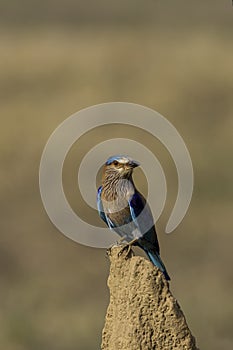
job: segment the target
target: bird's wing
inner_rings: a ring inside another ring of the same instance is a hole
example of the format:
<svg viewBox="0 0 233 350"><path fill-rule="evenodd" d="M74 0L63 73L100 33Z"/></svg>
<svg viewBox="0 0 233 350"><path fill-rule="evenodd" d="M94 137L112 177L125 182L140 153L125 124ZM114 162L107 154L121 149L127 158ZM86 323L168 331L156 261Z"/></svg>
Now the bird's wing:
<svg viewBox="0 0 233 350"><path fill-rule="evenodd" d="M130 212L133 220L136 221L138 216L142 211L144 209L145 203L145 199L137 192L136 191L130 199L129 202Z"/></svg>
<svg viewBox="0 0 233 350"><path fill-rule="evenodd" d="M101 196L102 188L102 187L101 185L98 189L97 196L97 207L99 215L104 222L108 225L108 224L105 213L104 212Z"/></svg>
<svg viewBox="0 0 233 350"><path fill-rule="evenodd" d="M140 230L145 232L141 233L145 233L149 230L143 231L147 228L151 228L154 224L153 217L149 207L144 198L140 193L136 191L129 201L129 206L132 219Z"/></svg>
<svg viewBox="0 0 233 350"><path fill-rule="evenodd" d="M103 186L100 186L97 193L97 207L99 215L103 221L107 224L110 229L113 229L114 225L111 220L110 220L108 216L106 216L104 211L101 197L102 187Z"/></svg>
<svg viewBox="0 0 233 350"><path fill-rule="evenodd" d="M148 236L156 234L154 231L154 223L152 214L148 204L146 202L144 198L140 193L136 191L129 201L130 212L132 217L132 219L143 236L146 234ZM154 240L154 237L147 237L151 240Z"/></svg>

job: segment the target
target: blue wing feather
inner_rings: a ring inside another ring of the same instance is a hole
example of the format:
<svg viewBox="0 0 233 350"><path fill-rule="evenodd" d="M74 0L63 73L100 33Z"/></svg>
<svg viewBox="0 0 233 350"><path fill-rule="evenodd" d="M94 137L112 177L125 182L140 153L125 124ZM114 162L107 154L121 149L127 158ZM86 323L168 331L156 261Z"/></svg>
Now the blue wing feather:
<svg viewBox="0 0 233 350"><path fill-rule="evenodd" d="M137 221L137 217L141 212L143 209L145 205L145 201L143 197L137 192L135 192L133 196L131 198L129 202L130 212L133 220L136 221Z"/></svg>
<svg viewBox="0 0 233 350"><path fill-rule="evenodd" d="M97 207L100 218L107 224L110 229L112 229L114 228L114 224L113 223L110 219L110 218L106 216L104 210L101 197L102 187L103 186L100 186L97 193Z"/></svg>
<svg viewBox="0 0 233 350"><path fill-rule="evenodd" d="M108 224L105 213L104 212L103 206L101 198L102 187L101 185L98 189L97 196L97 207L99 215L104 222L108 225Z"/></svg>
<svg viewBox="0 0 233 350"><path fill-rule="evenodd" d="M143 235L147 233L154 225L153 217L149 207L144 198L140 193L136 191L132 197L129 202L130 212L133 220ZM139 216L140 215L143 210L143 215Z"/></svg>
<svg viewBox="0 0 233 350"><path fill-rule="evenodd" d="M129 203L131 215L133 220L142 234L144 239L153 244L156 249L157 252L159 253L160 250L155 228L154 223L153 216L149 207L149 206L144 198L140 193L136 191L134 195L132 197ZM141 213L143 209L143 214L139 217L138 217Z"/></svg>
<svg viewBox="0 0 233 350"><path fill-rule="evenodd" d="M136 192L135 193L130 200L129 205L132 218L135 223L140 231L142 232L143 236L139 239L138 244L147 254L152 263L160 269L164 274L166 279L170 281L170 278L163 263L159 254L159 246L155 229L152 214L149 207L144 198L140 193ZM138 217L144 208L143 217ZM149 226L149 230L145 228Z"/></svg>

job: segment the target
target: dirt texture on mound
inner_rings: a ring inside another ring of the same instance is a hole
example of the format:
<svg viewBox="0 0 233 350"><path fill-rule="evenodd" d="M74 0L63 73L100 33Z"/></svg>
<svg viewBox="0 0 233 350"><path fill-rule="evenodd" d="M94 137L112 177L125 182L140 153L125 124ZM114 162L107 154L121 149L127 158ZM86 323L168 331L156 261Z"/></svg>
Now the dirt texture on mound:
<svg viewBox="0 0 233 350"><path fill-rule="evenodd" d="M184 316L176 300L172 295L169 289L169 285L160 271L149 261L142 257L134 256L132 250L127 253L127 249L121 251L123 246L113 246L108 252L111 264L108 284L110 291L110 302L107 311L104 329L102 335L102 350L170 350L174 349L181 350L198 350L195 344L195 340L188 327Z"/></svg>

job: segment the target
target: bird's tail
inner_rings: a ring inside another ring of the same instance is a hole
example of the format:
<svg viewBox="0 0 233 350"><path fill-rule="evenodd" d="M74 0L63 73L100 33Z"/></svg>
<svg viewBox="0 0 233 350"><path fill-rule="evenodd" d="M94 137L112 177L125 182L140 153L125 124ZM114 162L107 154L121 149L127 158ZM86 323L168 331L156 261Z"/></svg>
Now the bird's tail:
<svg viewBox="0 0 233 350"><path fill-rule="evenodd" d="M162 271L167 281L168 280L169 282L170 278L160 256L156 251L151 249L152 250L146 250L146 252L149 258L154 265L161 271Z"/></svg>

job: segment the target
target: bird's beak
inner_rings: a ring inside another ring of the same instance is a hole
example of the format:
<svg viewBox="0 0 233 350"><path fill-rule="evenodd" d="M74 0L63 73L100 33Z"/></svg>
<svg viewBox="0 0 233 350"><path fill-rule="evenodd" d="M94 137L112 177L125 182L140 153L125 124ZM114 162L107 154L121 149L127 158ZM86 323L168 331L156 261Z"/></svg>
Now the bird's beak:
<svg viewBox="0 0 233 350"><path fill-rule="evenodd" d="M140 163L136 161L133 160L129 162L130 167L135 168L141 165L140 164Z"/></svg>

